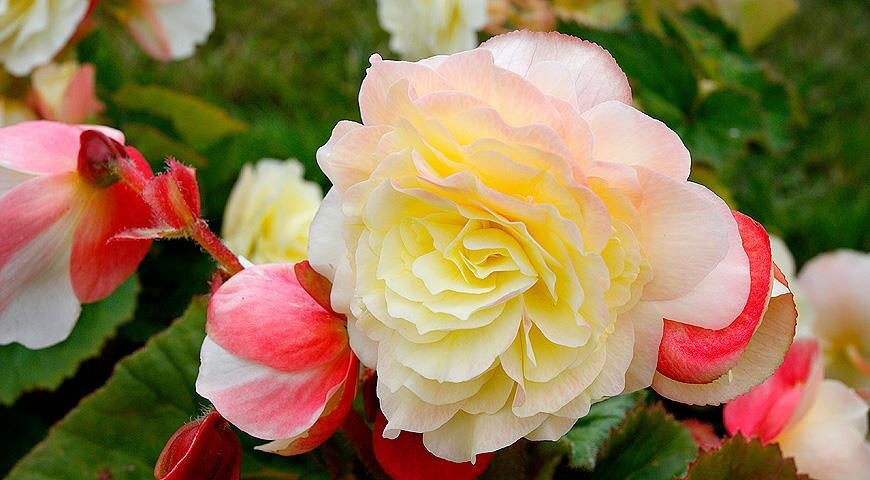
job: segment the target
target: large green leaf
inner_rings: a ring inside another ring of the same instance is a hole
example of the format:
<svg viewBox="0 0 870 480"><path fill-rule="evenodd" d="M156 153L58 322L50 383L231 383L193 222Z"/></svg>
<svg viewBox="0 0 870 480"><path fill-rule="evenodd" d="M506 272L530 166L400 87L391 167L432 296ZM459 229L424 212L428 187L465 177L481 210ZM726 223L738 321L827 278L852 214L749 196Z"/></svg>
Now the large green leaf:
<svg viewBox="0 0 870 480"><path fill-rule="evenodd" d="M176 429L202 412L206 402L195 393L194 384L199 365L199 351L204 335L206 303L204 299L196 299L181 318L168 329L155 337L140 350L118 364L114 373L106 385L85 399L61 421L51 429L48 436L14 467L7 480L91 480L102 478L117 480L152 478L154 465L165 443ZM307 460L303 458L290 459L254 452L250 447L252 439L244 438L243 479L294 479L306 470Z"/></svg>
<svg viewBox="0 0 870 480"><path fill-rule="evenodd" d="M778 446L774 444L764 445L758 440L747 441L742 435L728 439L718 450L702 453L689 469L685 480L729 480L742 479L775 480L810 480L808 476L797 472L794 461L790 458L784 459Z"/></svg>
<svg viewBox="0 0 870 480"><path fill-rule="evenodd" d="M638 403L639 395L633 394L614 397L593 405L588 415L580 419L575 425L565 436L562 441L567 443L570 447L569 463L573 467L578 468L591 469L595 467L597 455L610 435L611 430L621 424L629 411L633 409Z"/></svg>
<svg viewBox="0 0 870 480"><path fill-rule="evenodd" d="M0 404L10 405L22 394L37 389L52 390L60 386L63 380L74 375L82 362L99 354L107 340L114 335L120 325L131 319L135 310L137 295L141 289L135 275L121 285L112 295L97 303L84 305L77 323L69 338L63 342L50 348L38 350L30 350L18 344L7 345L0 347Z"/></svg>
<svg viewBox="0 0 870 480"><path fill-rule="evenodd" d="M678 422L659 405L651 407L638 407L630 413L620 427L612 432L606 446L600 454L591 477L595 479L652 480L669 480L685 473L690 462L696 458L698 449L688 429Z"/></svg>
<svg viewBox="0 0 870 480"><path fill-rule="evenodd" d="M156 85L142 86L127 84L113 95L113 100L119 107L133 111L143 112L157 117L170 120L174 128L185 142L198 149L203 149L225 137L245 130L246 124L234 119L221 109L193 96Z"/></svg>

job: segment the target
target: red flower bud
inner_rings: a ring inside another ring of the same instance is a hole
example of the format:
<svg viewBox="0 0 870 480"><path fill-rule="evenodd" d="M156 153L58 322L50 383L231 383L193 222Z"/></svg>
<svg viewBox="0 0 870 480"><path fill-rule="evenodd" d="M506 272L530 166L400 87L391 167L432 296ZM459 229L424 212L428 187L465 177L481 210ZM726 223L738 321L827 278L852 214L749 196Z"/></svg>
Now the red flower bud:
<svg viewBox="0 0 870 480"><path fill-rule="evenodd" d="M423 443L421 434L404 431L395 439L389 439L382 437L387 423L383 413L378 412L373 431L373 446L376 458L386 473L395 480L423 480L433 478L456 480L473 480L479 476L485 471L494 455L493 453L478 454L475 463L456 463L436 457L426 449Z"/></svg>
<svg viewBox="0 0 870 480"><path fill-rule="evenodd" d="M115 167L118 162L129 157L123 145L97 130L84 130L80 136L80 148L77 160L77 170L82 179L93 185L105 188L120 180Z"/></svg>
<svg viewBox="0 0 870 480"><path fill-rule="evenodd" d="M176 229L181 229L192 227L200 217L200 197L194 169L185 166L171 158L167 162L167 171L153 178L145 188L143 195L158 217L166 226Z"/></svg>
<svg viewBox="0 0 870 480"><path fill-rule="evenodd" d="M217 411L212 411L203 418L185 424L170 438L159 457L154 471L156 480L236 480L240 479L241 457L241 447L239 439L226 422Z"/></svg>

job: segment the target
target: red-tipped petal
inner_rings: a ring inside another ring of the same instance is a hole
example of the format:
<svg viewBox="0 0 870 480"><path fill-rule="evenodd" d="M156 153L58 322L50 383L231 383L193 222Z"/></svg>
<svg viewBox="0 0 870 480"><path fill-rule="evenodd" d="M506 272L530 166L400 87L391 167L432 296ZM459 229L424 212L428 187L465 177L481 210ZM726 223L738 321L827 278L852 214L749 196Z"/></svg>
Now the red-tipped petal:
<svg viewBox="0 0 870 480"><path fill-rule="evenodd" d="M170 438L160 455L155 467L154 473L156 480L236 480L240 479L241 461L241 446L238 438L218 412L212 411L207 416L184 425Z"/></svg>
<svg viewBox="0 0 870 480"><path fill-rule="evenodd" d="M73 241L70 273L77 297L84 303L97 301L107 296L129 277L138 267L151 245L150 239L125 239L117 237L126 232L149 227L152 222L151 210L141 197L126 184L118 182L103 190L95 190L75 232ZM138 152L128 147L131 159L143 175L151 176L150 168Z"/></svg>
<svg viewBox="0 0 870 480"><path fill-rule="evenodd" d="M495 453L478 454L474 463L456 463L436 457L425 448L421 434L403 431L396 439L387 439L382 436L387 423L386 419L383 414L379 412L376 418L373 433L373 445L376 458L386 473L395 480L424 480L434 478L456 480L473 480L479 476L485 471Z"/></svg>
<svg viewBox="0 0 870 480"><path fill-rule="evenodd" d="M247 268L227 280L212 297L209 306L207 330L211 339L237 356L283 371L293 371L316 367L331 362L348 349L347 333L342 318L324 309L301 287L292 264L267 264Z"/></svg>
<svg viewBox="0 0 870 480"><path fill-rule="evenodd" d="M294 269L297 279L304 290L321 306L329 312L334 313L331 306L330 299L332 284L328 279L313 269L307 259L294 265Z"/></svg>
<svg viewBox="0 0 870 480"><path fill-rule="evenodd" d="M749 274L751 278L749 298L741 314L728 326L719 330L710 330L665 319L663 336L659 352L658 372L672 379L685 383L708 383L721 376L736 364L752 337L763 315L770 290L771 278L771 259L769 237L762 226L747 216L734 212L745 250L749 259Z"/></svg>
<svg viewBox="0 0 870 480"><path fill-rule="evenodd" d="M291 439L277 440L258 447L257 449L284 455L295 455L309 452L323 443L342 425L350 410L356 395L359 377L359 360L354 356L349 364L346 377L340 391L335 393L327 405L322 415L312 427L302 434Z"/></svg>

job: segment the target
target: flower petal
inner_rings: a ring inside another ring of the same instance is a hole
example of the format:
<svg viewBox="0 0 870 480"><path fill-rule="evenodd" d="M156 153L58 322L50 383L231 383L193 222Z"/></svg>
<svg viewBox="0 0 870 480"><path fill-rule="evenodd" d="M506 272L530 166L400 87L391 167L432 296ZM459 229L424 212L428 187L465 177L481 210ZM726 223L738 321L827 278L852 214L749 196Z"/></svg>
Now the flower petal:
<svg viewBox="0 0 870 480"><path fill-rule="evenodd" d="M560 98L574 105L579 112L583 112L604 101L613 100L631 104L631 93L627 78L611 55L596 44L563 34L522 31L516 31L495 37L482 44L481 48L492 51L496 65L518 74L538 85L541 90L551 95L558 94ZM567 85L558 89L554 86L556 74L560 83ZM567 69L556 69L557 63Z"/></svg>
<svg viewBox="0 0 870 480"><path fill-rule="evenodd" d="M652 386L654 390L665 397L683 403L698 405L715 405L728 401L748 391L772 375L781 362L793 340L797 315L792 295L788 293L774 297L770 300L763 318L739 360L730 370L712 382L703 384L692 384L679 382L659 373L655 375Z"/></svg>
<svg viewBox="0 0 870 480"><path fill-rule="evenodd" d="M71 277L77 297L84 303L94 302L106 297L135 272L151 245L151 240L118 239L114 236L127 231L151 226L152 219L151 210L138 194L125 184L117 183L103 190L95 190L74 235L71 258ZM150 174L150 167L137 151L130 149L132 158L143 173Z"/></svg>
<svg viewBox="0 0 870 480"><path fill-rule="evenodd" d="M116 140L123 142L123 134L115 130L104 127L77 126L45 121L36 121L22 123L0 129L0 166L17 171L32 174L47 174L75 171L80 144L80 136L83 131L90 129L99 130Z"/></svg>
<svg viewBox="0 0 870 480"><path fill-rule="evenodd" d="M658 371L669 378L687 383L703 383L710 382L728 371L738 360L762 318L772 283L769 237L762 226L750 218L735 211L734 217L737 221L742 239L742 247L749 256L749 267L747 272L751 278L751 290L742 312L726 327L715 330L680 323L678 318L665 321L664 332L659 357ZM714 297L712 285L704 298L710 303L719 304L709 299ZM719 296L728 296L727 284L717 286L722 289ZM666 310L665 315L671 316Z"/></svg>
<svg viewBox="0 0 870 480"><path fill-rule="evenodd" d="M58 343L68 336L79 314L80 304L74 293L69 273L70 243L75 223L74 206L78 193L74 173L38 177L25 182L0 197L0 222L4 227L4 234L0 236L0 344L18 342L30 348L42 348Z"/></svg>
<svg viewBox="0 0 870 480"><path fill-rule="evenodd" d="M631 106L618 101L606 101L595 106L582 114L593 134L592 153L594 161L643 166L651 170L679 181L684 181L688 178L691 162L689 153L678 135L663 123L644 114Z"/></svg>
<svg viewBox="0 0 870 480"><path fill-rule="evenodd" d="M347 335L342 318L320 306L300 285L292 264L269 264L249 267L227 280L213 295L209 303L207 331L211 340L239 357L282 371L297 371L325 366L348 352Z"/></svg>
<svg viewBox="0 0 870 480"><path fill-rule="evenodd" d="M345 359L310 369L291 372L283 372L239 357L222 347L207 336L202 345L200 369L196 384L197 393L210 400L224 417L242 430L255 437L269 440L293 438L312 428L324 412L333 396L342 388L349 369L349 364L356 362L352 355L346 355Z"/></svg>

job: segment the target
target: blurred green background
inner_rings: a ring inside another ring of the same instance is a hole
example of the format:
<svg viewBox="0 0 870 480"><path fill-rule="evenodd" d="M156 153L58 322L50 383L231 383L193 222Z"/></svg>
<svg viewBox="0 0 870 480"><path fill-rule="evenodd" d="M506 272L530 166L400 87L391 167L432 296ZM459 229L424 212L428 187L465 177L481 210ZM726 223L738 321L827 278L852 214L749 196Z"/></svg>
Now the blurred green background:
<svg viewBox="0 0 870 480"><path fill-rule="evenodd" d="M707 185L785 240L800 265L818 253L838 248L870 250L870 147L867 76L870 66L866 50L870 40L870 4L860 0L801 0L798 12L752 53L745 51L726 24L698 9L661 19L660 31L654 32L633 14L608 31L569 23L559 29L595 41L610 50L631 79L637 105L677 130L693 154L693 179ZM157 170L169 154L197 167L204 198L204 216L219 230L223 206L242 164L266 157L281 158L296 157L306 165L308 179L328 185L315 163L315 154L339 119L359 119L357 92L371 53L389 54L386 35L377 24L374 0L249 0L245 2L217 1L217 29L192 59L163 65L146 57L123 30L107 21L78 46L79 60L97 64L99 97L108 104L105 121L123 130ZM54 392L28 392L10 406L0 407L0 421L6 427L0 437L0 471L2 475L84 396L106 382L116 361L132 352L183 312L193 294L206 292L212 264L196 247L183 242L158 242L138 273L142 287L135 315L103 349L99 357L86 362ZM218 132L187 132L184 120L165 115L165 109L186 101L153 86L161 86L202 99L228 113L207 110L204 114L218 125Z"/></svg>

